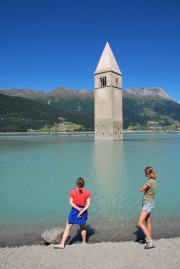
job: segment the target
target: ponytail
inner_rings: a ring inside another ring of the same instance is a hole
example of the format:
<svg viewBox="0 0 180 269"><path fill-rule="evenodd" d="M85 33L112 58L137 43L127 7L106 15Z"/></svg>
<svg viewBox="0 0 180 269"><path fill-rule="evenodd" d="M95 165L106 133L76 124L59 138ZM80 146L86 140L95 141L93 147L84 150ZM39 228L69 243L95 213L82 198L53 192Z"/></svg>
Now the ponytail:
<svg viewBox="0 0 180 269"><path fill-rule="evenodd" d="M82 190L85 183L83 178L79 177L76 182L77 186L79 189L79 193L82 194L83 192L83 190Z"/></svg>

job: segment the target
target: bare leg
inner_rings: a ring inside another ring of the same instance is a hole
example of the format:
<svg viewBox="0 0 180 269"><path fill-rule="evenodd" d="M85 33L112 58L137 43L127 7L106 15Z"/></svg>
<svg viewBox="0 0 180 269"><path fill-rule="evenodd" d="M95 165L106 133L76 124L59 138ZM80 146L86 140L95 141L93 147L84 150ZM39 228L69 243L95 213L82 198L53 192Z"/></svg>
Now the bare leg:
<svg viewBox="0 0 180 269"><path fill-rule="evenodd" d="M71 227L73 226L73 224L69 224L67 221L66 226L64 230L63 236L60 244L55 246L55 248L64 248L65 244L66 241L69 235Z"/></svg>
<svg viewBox="0 0 180 269"><path fill-rule="evenodd" d="M140 214L138 219L138 223L137 223L138 225L142 230L146 236L149 241L153 240L152 239L151 234L151 227L150 218L150 214L142 210ZM147 228L144 224L145 219L147 222L146 221Z"/></svg>
<svg viewBox="0 0 180 269"><path fill-rule="evenodd" d="M149 233L151 237L152 228L150 216L150 214L149 212L145 220L146 222L146 226L149 232Z"/></svg>
<svg viewBox="0 0 180 269"><path fill-rule="evenodd" d="M82 224L80 225L79 225L81 230L82 242L82 243L86 243L86 232L85 228L83 224Z"/></svg>

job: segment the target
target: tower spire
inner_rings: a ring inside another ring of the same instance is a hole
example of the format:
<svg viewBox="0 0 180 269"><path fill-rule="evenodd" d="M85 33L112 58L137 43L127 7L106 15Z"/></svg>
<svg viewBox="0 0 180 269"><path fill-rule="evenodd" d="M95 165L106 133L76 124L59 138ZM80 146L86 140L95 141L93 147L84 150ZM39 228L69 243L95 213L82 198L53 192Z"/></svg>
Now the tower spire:
<svg viewBox="0 0 180 269"><path fill-rule="evenodd" d="M114 56L110 46L108 42L107 42L104 49L98 64L94 74L100 73L104 72L113 71L117 73L121 74L121 72Z"/></svg>

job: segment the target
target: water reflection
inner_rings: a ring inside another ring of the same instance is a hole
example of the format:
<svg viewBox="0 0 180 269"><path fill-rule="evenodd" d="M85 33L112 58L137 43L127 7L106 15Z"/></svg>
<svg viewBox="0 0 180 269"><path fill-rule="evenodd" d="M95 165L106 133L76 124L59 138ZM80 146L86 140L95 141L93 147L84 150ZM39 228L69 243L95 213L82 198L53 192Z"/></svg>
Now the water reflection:
<svg viewBox="0 0 180 269"><path fill-rule="evenodd" d="M123 143L96 141L93 147L94 152L93 157L93 164L95 172L95 178L96 186L94 198L95 207L100 209L101 214L106 216L110 214L114 214L114 208L116 208L118 202L117 199L118 197L122 199L124 194L123 187L124 170L123 167Z"/></svg>
<svg viewBox="0 0 180 269"><path fill-rule="evenodd" d="M96 228L96 241L118 240L122 239L125 234L129 233L129 228L125 229L130 220L129 216L131 215L130 210L132 213L132 203L129 207L128 194L127 188L129 184L128 179L127 167L126 162L126 154L124 154L124 143L112 141L96 141L93 146L93 165L95 173L94 174L93 195L91 212L90 221Z"/></svg>

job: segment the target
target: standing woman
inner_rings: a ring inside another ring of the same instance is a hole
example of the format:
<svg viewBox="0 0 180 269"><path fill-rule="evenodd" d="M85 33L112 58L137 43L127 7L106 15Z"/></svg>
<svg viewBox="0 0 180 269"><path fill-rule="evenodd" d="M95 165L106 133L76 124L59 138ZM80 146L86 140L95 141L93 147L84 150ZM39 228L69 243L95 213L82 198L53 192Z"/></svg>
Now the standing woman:
<svg viewBox="0 0 180 269"><path fill-rule="evenodd" d="M137 225L142 229L146 237L146 244L144 248L147 249L154 248L155 246L152 239L151 235L152 227L150 217L150 213L151 211L154 207L154 197L156 190L156 174L152 167L149 166L145 168L145 174L148 179L146 183L141 187L139 191L141 192L145 192L143 197L142 204L142 209L139 216ZM144 223L145 221L145 225Z"/></svg>
<svg viewBox="0 0 180 269"><path fill-rule="evenodd" d="M82 243L86 243L86 231L84 225L86 224L87 216L87 210L90 206L90 199L91 195L89 191L83 188L85 183L83 178L79 177L76 182L77 186L78 187L72 190L71 191L69 197L69 203L72 207L66 225L61 242L60 244L54 247L54 248L58 248L62 249L65 247L65 243L69 235L71 227L74 225L72 224L78 224L80 227L82 239Z"/></svg>

